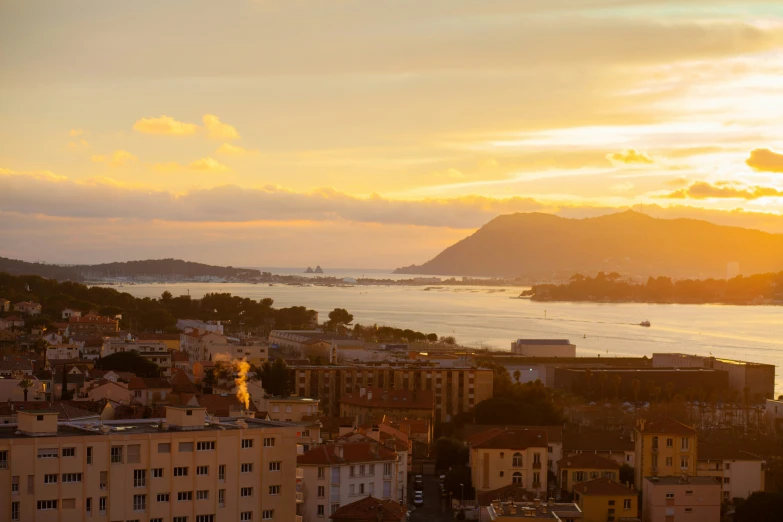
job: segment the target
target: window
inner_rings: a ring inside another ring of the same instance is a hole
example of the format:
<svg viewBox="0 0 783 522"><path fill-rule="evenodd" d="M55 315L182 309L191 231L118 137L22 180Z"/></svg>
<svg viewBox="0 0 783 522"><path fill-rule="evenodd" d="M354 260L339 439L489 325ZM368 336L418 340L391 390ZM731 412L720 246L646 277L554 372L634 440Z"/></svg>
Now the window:
<svg viewBox="0 0 783 522"><path fill-rule="evenodd" d="M123 446L111 446L111 463L123 463Z"/></svg>
<svg viewBox="0 0 783 522"><path fill-rule="evenodd" d="M101 471L100 474L100 489L103 490L107 489L108 473L107 471Z"/></svg>
<svg viewBox="0 0 783 522"><path fill-rule="evenodd" d="M184 476L188 476L188 467L175 467L173 471L173 475L176 477Z"/></svg>
<svg viewBox="0 0 783 522"><path fill-rule="evenodd" d="M266 520L275 518L274 517L274 510L263 510L262 513L262 519Z"/></svg>
<svg viewBox="0 0 783 522"><path fill-rule="evenodd" d="M191 501L192 499L192 491L182 491L178 492L178 501Z"/></svg>
<svg viewBox="0 0 783 522"><path fill-rule="evenodd" d="M500 471L499 474L500 477L504 477L504 471Z"/></svg>
<svg viewBox="0 0 783 522"><path fill-rule="evenodd" d="M58 458L59 453L57 448L52 448L50 449L38 449L37 457L40 458Z"/></svg>
<svg viewBox="0 0 783 522"><path fill-rule="evenodd" d="M533 460L534 467L536 467L536 465L540 466L541 462L541 457L539 453L535 453L533 457L534 457Z"/></svg>
<svg viewBox="0 0 783 522"><path fill-rule="evenodd" d="M326 468L324 467L318 467L318 479L325 479L325 472Z"/></svg>
<svg viewBox="0 0 783 522"><path fill-rule="evenodd" d="M19 493L19 485L20 477L18 476L13 476L12 478L11 491L13 495L18 495Z"/></svg>
<svg viewBox="0 0 783 522"><path fill-rule="evenodd" d="M225 489L219 489L218 492L218 506L221 507L225 507Z"/></svg>
<svg viewBox="0 0 783 522"><path fill-rule="evenodd" d="M692 496L693 494L693 490L686 490L685 493L686 496Z"/></svg>
<svg viewBox="0 0 783 522"><path fill-rule="evenodd" d="M631 499L624 499L623 502L623 506L624 510L630 510L631 508Z"/></svg>
<svg viewBox="0 0 783 522"><path fill-rule="evenodd" d="M251 487L242 487L240 491L240 496L243 497L252 497L253 492L253 488Z"/></svg>
<svg viewBox="0 0 783 522"><path fill-rule="evenodd" d="M198 442L197 445L197 451L210 451L215 450L215 441L204 441L202 442Z"/></svg>
<svg viewBox="0 0 783 522"><path fill-rule="evenodd" d="M375 474L375 464L371 464L369 465L368 466L368 473L370 476L374 476Z"/></svg>
<svg viewBox="0 0 783 522"><path fill-rule="evenodd" d="M61 483L82 483L82 473L67 473L62 475Z"/></svg>
<svg viewBox="0 0 783 522"><path fill-rule="evenodd" d="M368 490L369 495L374 495L374 482L370 482L369 485L369 492Z"/></svg>
<svg viewBox="0 0 783 522"><path fill-rule="evenodd" d="M37 510L56 510L58 506L58 500L38 500L37 503Z"/></svg>
<svg viewBox="0 0 783 522"><path fill-rule="evenodd" d="M157 502L162 503L166 503L170 502L170 494L168 493L159 493L156 498Z"/></svg>
<svg viewBox="0 0 783 522"><path fill-rule="evenodd" d="M86 449L86 458L88 466L93 464L93 448L88 446Z"/></svg>
<svg viewBox="0 0 783 522"><path fill-rule="evenodd" d="M512 461L512 466L515 467L523 467L523 456L521 453L517 452L513 454Z"/></svg>
<svg viewBox="0 0 783 522"><path fill-rule="evenodd" d="M666 443L666 447L668 448L672 448L673 446L673 439L671 438L667 438Z"/></svg>
<svg viewBox="0 0 783 522"><path fill-rule="evenodd" d="M172 518L172 522L188 522L188 517L186 516L177 516Z"/></svg>
<svg viewBox="0 0 783 522"><path fill-rule="evenodd" d="M57 483L58 479L58 475L56 474L45 474L44 477L44 484L50 484Z"/></svg>
<svg viewBox="0 0 783 522"><path fill-rule="evenodd" d="M280 493L281 486L279 485L271 485L273 486L269 486L269 495L279 495Z"/></svg>
<svg viewBox="0 0 783 522"><path fill-rule="evenodd" d="M728 477L724 477L723 479L723 483L726 484L730 484L730 478Z"/></svg>
<svg viewBox="0 0 783 522"><path fill-rule="evenodd" d="M253 446L253 439L242 439L241 444L241 448L244 449L252 448Z"/></svg>
<svg viewBox="0 0 783 522"><path fill-rule="evenodd" d="M501 459L504 458L504 452L500 452L500 457Z"/></svg>
<svg viewBox="0 0 783 522"><path fill-rule="evenodd" d="M392 475L392 464L390 463L385 463L384 466L384 476L388 476L387 477Z"/></svg>
<svg viewBox="0 0 783 522"><path fill-rule="evenodd" d="M666 466L672 466L673 464L673 457L666 457Z"/></svg>
<svg viewBox="0 0 783 522"><path fill-rule="evenodd" d="M133 500L133 507L134 511L144 511L146 508L146 495L134 495Z"/></svg>
<svg viewBox="0 0 783 522"><path fill-rule="evenodd" d="M62 451L62 456L65 457L75 457L76 452L76 448L74 447L69 447L67 448L63 448Z"/></svg>
<svg viewBox="0 0 783 522"><path fill-rule="evenodd" d="M151 517L150 522L163 522L163 518L157 517L159 518L152 518Z"/></svg>
<svg viewBox="0 0 783 522"><path fill-rule="evenodd" d="M240 521L252 521L252 512L250 511L246 511L244 512L240 512Z"/></svg>
<svg viewBox="0 0 783 522"><path fill-rule="evenodd" d="M193 443L191 442L180 442L178 446L178 451L181 452L193 452Z"/></svg>
<svg viewBox="0 0 783 522"><path fill-rule="evenodd" d="M384 481L383 490L383 497L387 499L391 497L391 481Z"/></svg>
<svg viewBox="0 0 783 522"><path fill-rule="evenodd" d="M202 515L197 515L196 518L196 522L214 522L215 518L215 514L204 514Z"/></svg>
<svg viewBox="0 0 783 522"><path fill-rule="evenodd" d="M16 501L11 503L11 520L14 521L19 521L20 519L20 502Z"/></svg>
<svg viewBox="0 0 783 522"><path fill-rule="evenodd" d="M281 462L279 461L269 462L269 471L281 471ZM323 479L323 471L325 468L318 467L318 477L319 479Z"/></svg>
<svg viewBox="0 0 783 522"><path fill-rule="evenodd" d="M99 500L99 510L102 515L106 513L107 499L107 497L100 497Z"/></svg>
<svg viewBox="0 0 783 522"><path fill-rule="evenodd" d="M163 468L153 468L152 471L152 478L163 478Z"/></svg>
<svg viewBox="0 0 783 522"><path fill-rule="evenodd" d="M333 514L339 509L340 505L341 504L332 504L331 509L331 514Z"/></svg>
<svg viewBox="0 0 783 522"><path fill-rule="evenodd" d="M198 466L197 469L197 475L208 475L209 473L208 474L209 467L207 466Z"/></svg>
<svg viewBox="0 0 783 522"><path fill-rule="evenodd" d="M219 471L218 475L218 479L221 481L225 481L225 465L219 465L218 471Z"/></svg>
<svg viewBox="0 0 783 522"><path fill-rule="evenodd" d="M136 463L140 463L141 459L141 447L139 444L127 445L127 462L130 464Z"/></svg>
<svg viewBox="0 0 783 522"><path fill-rule="evenodd" d="M354 484L350 484L349 487L349 496L354 496L355 494L355 486Z"/></svg>
<svg viewBox="0 0 783 522"><path fill-rule="evenodd" d="M674 493L666 493L666 497L664 498L669 499L673 499L674 497Z"/></svg>
<svg viewBox="0 0 783 522"><path fill-rule="evenodd" d="M349 469L349 477L354 477L355 475L355 466L351 465Z"/></svg>
<svg viewBox="0 0 783 522"><path fill-rule="evenodd" d="M691 513L693 512L693 508L686 507L684 511L686 512L684 513Z"/></svg>
<svg viewBox="0 0 783 522"><path fill-rule="evenodd" d="M725 463L725 470L730 470L731 468L731 464L729 463Z"/></svg>
<svg viewBox="0 0 783 522"><path fill-rule="evenodd" d="M134 472L134 488L142 487L146 487L146 470L140 469L136 469Z"/></svg>
<svg viewBox="0 0 783 522"><path fill-rule="evenodd" d="M263 438L263 446L266 447L274 447L275 445L275 438L273 437Z"/></svg>
<svg viewBox="0 0 783 522"><path fill-rule="evenodd" d="M318 498L324 498L325 496L325 486L318 486L317 493Z"/></svg>
<svg viewBox="0 0 783 522"><path fill-rule="evenodd" d="M87 497L85 500L85 511L88 516L91 515L92 511L92 497Z"/></svg>
<svg viewBox="0 0 783 522"><path fill-rule="evenodd" d="M317 516L320 517L325 517L325 506L321 504L320 503L317 507Z"/></svg>
<svg viewBox="0 0 783 522"><path fill-rule="evenodd" d="M579 471L572 473L573 479L576 482L581 482L585 480L585 472Z"/></svg>
<svg viewBox="0 0 783 522"><path fill-rule="evenodd" d="M684 437L681 440L681 449L686 450L689 448L689 439Z"/></svg>
<svg viewBox="0 0 783 522"><path fill-rule="evenodd" d="M196 499L199 500L208 500L209 492L208 490L198 490L196 493Z"/></svg>
<svg viewBox="0 0 783 522"><path fill-rule="evenodd" d="M169 443L158 443L158 453L171 453L171 444Z"/></svg>
<svg viewBox="0 0 783 522"><path fill-rule="evenodd" d="M241 465L241 473L251 473L253 469L253 464L251 463L244 463L242 464Z"/></svg>
<svg viewBox="0 0 783 522"><path fill-rule="evenodd" d="M689 457L685 456L683 456L682 458L681 456L681 461L680 465L681 469L686 470L689 468Z"/></svg>
<svg viewBox="0 0 783 522"><path fill-rule="evenodd" d="M533 483L535 484L539 484L540 486L540 472L533 472Z"/></svg>
<svg viewBox="0 0 783 522"><path fill-rule="evenodd" d="M515 484L522 484L523 480L522 474L519 472L514 472L512 476L512 483Z"/></svg>
<svg viewBox="0 0 783 522"><path fill-rule="evenodd" d="M723 498L728 501L730 498L730 492L728 491L724 491L723 494Z"/></svg>

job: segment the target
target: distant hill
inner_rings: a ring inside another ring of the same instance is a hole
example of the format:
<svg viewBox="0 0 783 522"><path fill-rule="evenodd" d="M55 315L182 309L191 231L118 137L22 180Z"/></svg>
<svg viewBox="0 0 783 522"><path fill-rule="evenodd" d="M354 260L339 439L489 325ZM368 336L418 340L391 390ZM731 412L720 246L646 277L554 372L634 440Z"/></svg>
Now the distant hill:
<svg viewBox="0 0 783 522"><path fill-rule="evenodd" d="M397 269L395 273L412 274L548 278L557 275L578 273L593 274L599 271L614 271L646 276L701 277L726 277L727 263L738 262L741 274L750 274L783 271L783 234L773 234L755 230L716 225L708 222L690 219L657 219L631 210L593 218L571 219L540 213L521 213L499 216L468 237L449 247L427 263Z"/></svg>
<svg viewBox="0 0 783 522"><path fill-rule="evenodd" d="M216 266L173 259L147 260L86 265L61 266L27 262L0 257L0 272L6 272L13 275L36 275L53 279L62 280L83 281L87 279L123 277L134 277L183 278L206 277L235 278L243 279L262 275L259 270Z"/></svg>

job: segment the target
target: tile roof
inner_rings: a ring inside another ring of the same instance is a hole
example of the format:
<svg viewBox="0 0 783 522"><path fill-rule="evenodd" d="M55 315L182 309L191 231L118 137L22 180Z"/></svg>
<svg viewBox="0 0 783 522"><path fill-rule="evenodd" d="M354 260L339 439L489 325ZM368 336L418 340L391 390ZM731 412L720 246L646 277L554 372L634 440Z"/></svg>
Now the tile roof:
<svg viewBox="0 0 783 522"><path fill-rule="evenodd" d="M617 470L620 466L616 461L593 453L582 453L569 457L564 457L557 462L559 469L597 469L601 470L608 469Z"/></svg>
<svg viewBox="0 0 783 522"><path fill-rule="evenodd" d="M382 388L371 387L365 388L366 392L362 397L360 392L351 393L344 395L340 398L340 403L358 406L392 409L396 408L405 409L434 409L434 395L432 391L424 390L390 390Z"/></svg>
<svg viewBox="0 0 783 522"><path fill-rule="evenodd" d="M761 457L741 450L737 445L727 444L704 443L699 442L697 452L698 460L735 460L762 461Z"/></svg>
<svg viewBox="0 0 783 522"><path fill-rule="evenodd" d="M701 485L722 487L721 485L716 477L698 476L687 476L684 480L682 476L661 476L657 477L644 477L644 480L648 481L653 485L664 485L668 486L677 485L687 486L688 485Z"/></svg>
<svg viewBox="0 0 783 522"><path fill-rule="evenodd" d="M3 320L7 322L22 322L24 321L20 316L16 315L10 315L3 318Z"/></svg>
<svg viewBox="0 0 783 522"><path fill-rule="evenodd" d="M697 433L695 429L671 418L664 418L662 419L642 421L641 420L637 430L645 434L667 434L671 433L685 435L694 435Z"/></svg>
<svg viewBox="0 0 783 522"><path fill-rule="evenodd" d="M69 324L79 323L96 324L116 324L119 322L113 319L95 314L89 314L82 316L71 316L69 319Z"/></svg>
<svg viewBox="0 0 783 522"><path fill-rule="evenodd" d="M354 442L338 444L328 444L322 445L310 450L297 458L297 463L301 465L335 465L366 462L397 460L397 454L378 443L374 442ZM342 457L338 456L338 451L342 451Z"/></svg>
<svg viewBox="0 0 783 522"><path fill-rule="evenodd" d="M9 371L19 370L20 371L31 371L33 368L33 360L27 359L20 357L3 357L0 361L0 370Z"/></svg>
<svg viewBox="0 0 783 522"><path fill-rule="evenodd" d="M170 389L172 386L168 380L164 378L144 378L133 376L128 383L128 390L153 389Z"/></svg>
<svg viewBox="0 0 783 522"><path fill-rule="evenodd" d="M198 389L188 375L182 369L176 369L170 380L174 393L197 393Z"/></svg>
<svg viewBox="0 0 783 522"><path fill-rule="evenodd" d="M180 341L180 333L168 334L164 333L160 334L156 333L139 333L134 335L137 340L147 341L154 340L173 340Z"/></svg>
<svg viewBox="0 0 783 522"><path fill-rule="evenodd" d="M198 401L201 406L205 408L210 415L215 415L221 417L228 417L231 410L245 409L243 403L234 395L206 394L198 395ZM257 408L251 400L248 411L257 411Z"/></svg>
<svg viewBox="0 0 783 522"><path fill-rule="evenodd" d="M476 434L467 440L471 448L496 449L526 449L532 447L548 447L547 431L540 429L529 429L525 428L513 429L492 428L483 432Z"/></svg>
<svg viewBox="0 0 783 522"><path fill-rule="evenodd" d="M573 489L580 494L590 496L633 496L638 495L636 491L627 487L620 483L606 478L600 478L573 485Z"/></svg>
<svg viewBox="0 0 783 522"><path fill-rule="evenodd" d="M383 500L370 496L368 496L350 504L345 505L341 507L330 516L331 520L349 522L401 522L407 514L407 506L398 502L391 500ZM377 514L380 511L382 515Z"/></svg>
<svg viewBox="0 0 783 522"><path fill-rule="evenodd" d="M58 413L59 421L89 419L98 417L99 413L82 408L74 406L69 402L59 401L50 402L46 401L9 401L0 403L0 415L10 416L19 411L31 412L45 409L49 411ZM85 401L87 407L92 406L92 401Z"/></svg>
<svg viewBox="0 0 783 522"><path fill-rule="evenodd" d="M463 428L462 435L466 440L476 434L486 431L493 428L506 429L512 430L519 429L536 429L545 430L547 433L547 438L549 443L563 443L563 425L545 426L534 426L512 425L496 425L466 424Z"/></svg>
<svg viewBox="0 0 783 522"><path fill-rule="evenodd" d="M495 500L499 500L505 502L511 501L516 502L521 502L534 500L537 496L537 492L528 492L523 486L516 484L511 484L494 490L478 493L478 502L480 506L486 506Z"/></svg>
<svg viewBox="0 0 783 522"><path fill-rule="evenodd" d="M563 451L588 451L617 452L634 451L635 447L634 443L630 436L618 431L606 431L582 428L577 431L566 431L563 435Z"/></svg>

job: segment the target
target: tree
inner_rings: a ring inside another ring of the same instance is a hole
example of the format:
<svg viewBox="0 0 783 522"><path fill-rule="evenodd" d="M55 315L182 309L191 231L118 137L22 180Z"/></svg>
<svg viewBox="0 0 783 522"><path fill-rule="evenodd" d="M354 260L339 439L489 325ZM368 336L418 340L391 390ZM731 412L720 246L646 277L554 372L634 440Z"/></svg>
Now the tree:
<svg viewBox="0 0 783 522"><path fill-rule="evenodd" d="M268 360L264 362L261 369L261 379L264 390L271 395L285 397L289 395L291 386L289 371L285 362L282 358L277 358L271 364Z"/></svg>
<svg viewBox="0 0 783 522"><path fill-rule="evenodd" d="M217 383L214 368L210 368L206 370L204 378L202 382L203 389L205 394L211 394L214 387Z"/></svg>
<svg viewBox="0 0 783 522"><path fill-rule="evenodd" d="M513 374L514 380L518 383L520 382L521 376L521 371L518 369L516 369Z"/></svg>
<svg viewBox="0 0 783 522"><path fill-rule="evenodd" d="M339 308L335 308L332 312L329 313L329 318L328 325L334 329L339 329L339 328L349 324L353 321L353 315L349 313L346 309Z"/></svg>
<svg viewBox="0 0 783 522"><path fill-rule="evenodd" d="M34 384L32 380L25 378L18 383L18 386L23 389L24 399L25 402L27 402L28 396L28 391Z"/></svg>
<svg viewBox="0 0 783 522"><path fill-rule="evenodd" d="M463 466L467 464L468 458L468 449L462 441L458 439L441 437L434 442L433 446L436 462L436 469L441 470L446 470L456 466Z"/></svg>
<svg viewBox="0 0 783 522"><path fill-rule="evenodd" d="M440 338L440 342L445 343L443 344L455 345L456 341L455 337L451 336L443 336L441 337Z"/></svg>
<svg viewBox="0 0 783 522"><path fill-rule="evenodd" d="M619 479L620 483L625 484L629 483L633 486L635 480L634 475L634 468L625 463L623 463L620 468L619 473Z"/></svg>
<svg viewBox="0 0 783 522"><path fill-rule="evenodd" d="M168 291L164 291L161 295L161 299L164 303L168 303L173 298L172 294Z"/></svg>
<svg viewBox="0 0 783 522"><path fill-rule="evenodd" d="M426 339L427 337L427 341L432 342L437 342L438 340L438 335L435 333L429 333L431 334L427 334Z"/></svg>
<svg viewBox="0 0 783 522"><path fill-rule="evenodd" d="M134 373L136 376L146 378L159 376L159 368L156 364L149 361L134 351L118 352L97 360L95 365L97 369L129 372Z"/></svg>
<svg viewBox="0 0 783 522"><path fill-rule="evenodd" d="M779 493L755 492L750 495L744 503L738 503L735 515L734 522L775 522L783 520L783 494Z"/></svg>

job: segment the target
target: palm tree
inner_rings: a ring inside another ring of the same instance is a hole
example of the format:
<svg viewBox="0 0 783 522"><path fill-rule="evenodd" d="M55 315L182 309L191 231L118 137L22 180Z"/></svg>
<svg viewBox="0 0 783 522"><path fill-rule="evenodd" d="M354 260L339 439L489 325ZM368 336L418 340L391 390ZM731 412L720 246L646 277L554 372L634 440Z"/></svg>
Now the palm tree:
<svg viewBox="0 0 783 522"><path fill-rule="evenodd" d="M25 402L27 402L28 394L28 389L32 387L34 384L32 380L25 378L18 383L18 386L23 389L24 399Z"/></svg>

